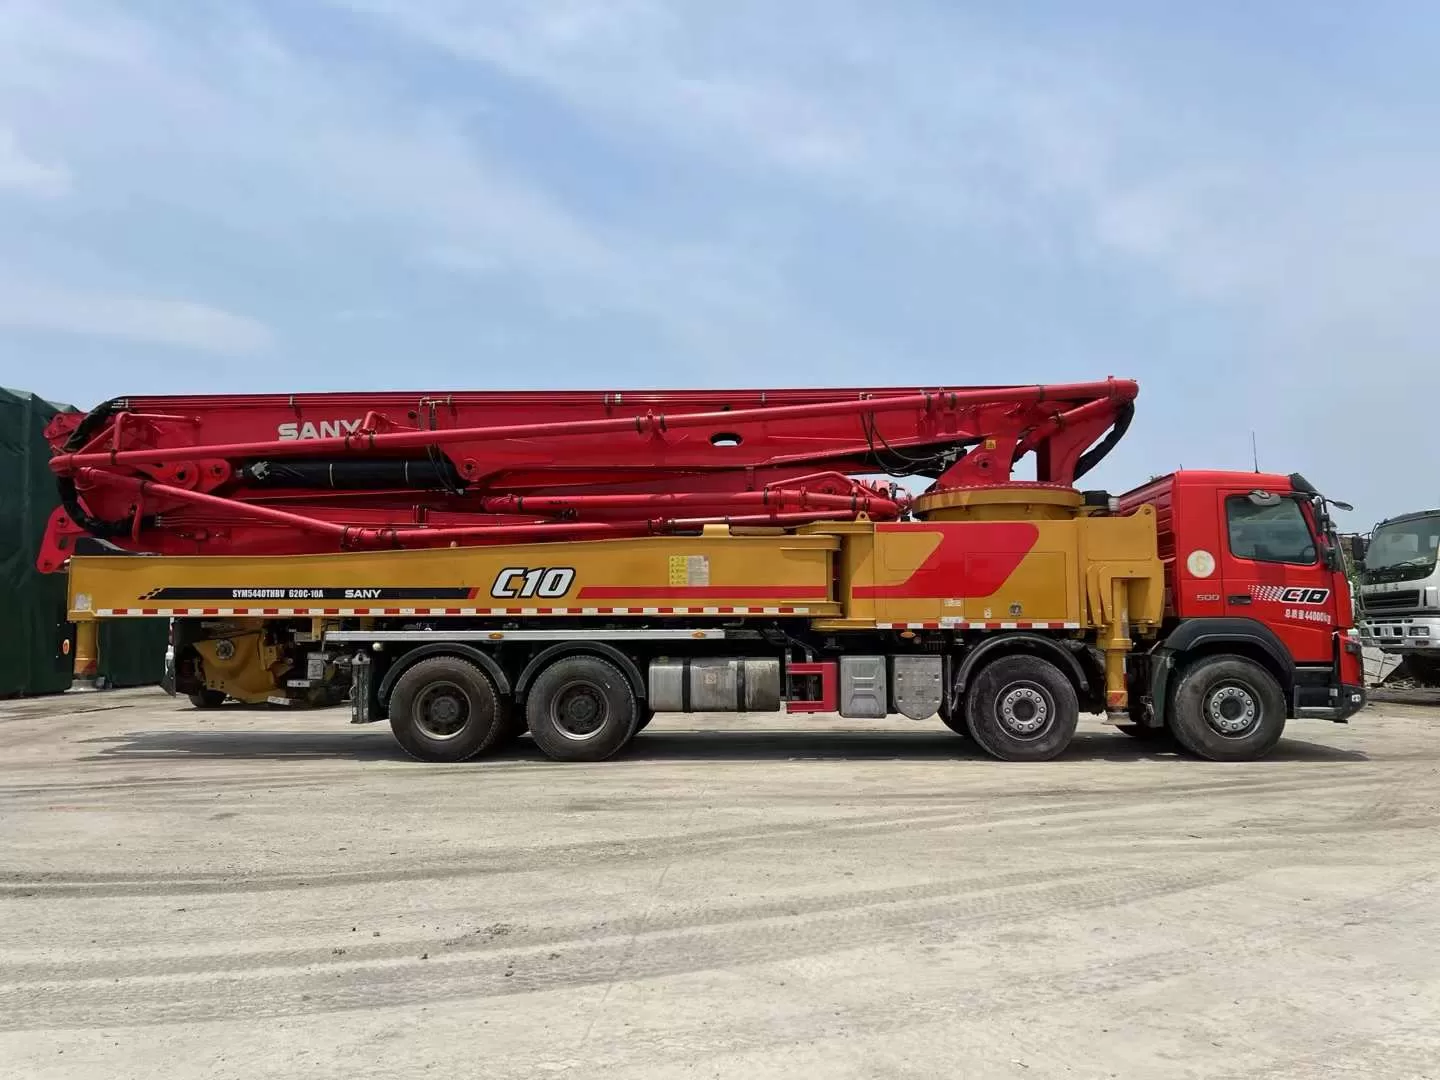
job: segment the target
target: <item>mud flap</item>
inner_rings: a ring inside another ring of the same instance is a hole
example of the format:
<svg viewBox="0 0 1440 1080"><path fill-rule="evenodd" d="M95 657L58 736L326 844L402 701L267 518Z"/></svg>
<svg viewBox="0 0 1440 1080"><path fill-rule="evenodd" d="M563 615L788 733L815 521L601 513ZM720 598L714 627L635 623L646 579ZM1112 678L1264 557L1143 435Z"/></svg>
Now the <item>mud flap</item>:
<svg viewBox="0 0 1440 1080"><path fill-rule="evenodd" d="M1175 667L1174 652L1161 648L1153 652L1150 695L1151 699L1151 709L1138 720L1147 727L1162 728L1167 722L1169 684Z"/></svg>
<svg viewBox="0 0 1440 1080"><path fill-rule="evenodd" d="M373 682L372 677L373 667L369 654L359 651L352 660L350 698L351 724L365 724L375 722L377 718L373 706Z"/></svg>

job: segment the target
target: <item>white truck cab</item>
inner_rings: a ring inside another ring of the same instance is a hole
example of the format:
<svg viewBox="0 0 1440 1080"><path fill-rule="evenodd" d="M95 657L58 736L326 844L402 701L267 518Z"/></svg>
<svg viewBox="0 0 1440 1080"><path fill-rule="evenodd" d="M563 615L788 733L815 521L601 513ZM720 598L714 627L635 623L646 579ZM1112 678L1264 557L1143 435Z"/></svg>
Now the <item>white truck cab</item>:
<svg viewBox="0 0 1440 1080"><path fill-rule="evenodd" d="M1372 532L1364 560L1359 593L1363 616L1361 624L1363 636L1385 652L1408 655L1413 665L1440 675L1440 570L1437 566L1437 555L1440 551L1440 509L1405 514L1379 523Z"/></svg>

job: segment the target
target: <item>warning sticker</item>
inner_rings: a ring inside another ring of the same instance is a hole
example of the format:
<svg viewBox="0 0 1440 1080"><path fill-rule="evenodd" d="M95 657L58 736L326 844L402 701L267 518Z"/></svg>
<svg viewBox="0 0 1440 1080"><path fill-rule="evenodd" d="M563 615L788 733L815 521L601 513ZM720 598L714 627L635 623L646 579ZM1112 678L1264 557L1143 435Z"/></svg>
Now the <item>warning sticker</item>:
<svg viewBox="0 0 1440 1080"><path fill-rule="evenodd" d="M708 557L703 555L670 555L669 560L669 585L674 586L704 587L710 585L710 579Z"/></svg>

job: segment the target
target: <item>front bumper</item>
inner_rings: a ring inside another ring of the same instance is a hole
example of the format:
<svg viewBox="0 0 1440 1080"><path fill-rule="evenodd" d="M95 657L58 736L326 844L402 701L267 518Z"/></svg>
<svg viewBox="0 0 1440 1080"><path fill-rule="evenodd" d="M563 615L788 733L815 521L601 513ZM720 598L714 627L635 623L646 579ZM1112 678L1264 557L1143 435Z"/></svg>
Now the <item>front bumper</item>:
<svg viewBox="0 0 1440 1080"><path fill-rule="evenodd" d="M1364 619L1361 625L1362 641L1386 652L1397 653L1440 651L1440 616L1418 615L1395 616L1370 616Z"/></svg>
<svg viewBox="0 0 1440 1080"><path fill-rule="evenodd" d="M1347 722L1349 718L1365 707L1367 696L1364 686L1342 685L1336 690L1332 689L1332 704L1325 706L1308 706L1296 709L1296 718L1324 719L1341 723Z"/></svg>

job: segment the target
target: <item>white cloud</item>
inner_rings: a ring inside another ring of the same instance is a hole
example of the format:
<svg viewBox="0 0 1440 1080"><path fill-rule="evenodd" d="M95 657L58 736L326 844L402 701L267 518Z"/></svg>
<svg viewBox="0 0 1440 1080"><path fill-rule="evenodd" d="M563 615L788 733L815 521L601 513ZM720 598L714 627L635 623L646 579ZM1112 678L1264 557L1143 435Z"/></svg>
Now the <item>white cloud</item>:
<svg viewBox="0 0 1440 1080"><path fill-rule="evenodd" d="M1248 462L1248 428L1257 428L1268 460L1282 458L1376 508L1399 509L1410 496L1349 449L1401 429L1427 430L1429 405L1440 379L1433 328L1433 283L1440 274L1440 218L1432 210L1440 157L1414 141L1412 131L1431 124L1376 105L1371 113L1321 78L1284 87L1305 110L1292 118L1243 86L1187 102L1162 78L1089 46L1042 45L978 29L944 4L941 14L832 2L727 6L589 1L465 3L461 0L335 0L443 53L537 88L615 137L707 159L719 170L828 199L837 214L866 214L874 228L926 229L937 244L955 243L980 254L1001 245L1038 264L1122 286L1116 272L1171 292L1176 308L1234 346L1204 371L1170 370L1147 356L1148 400L1173 417L1197 409L1181 437L1210 441L1179 450L1188 461ZM1324 142L1266 137L1266 125L1328 126ZM1288 78L1304 80L1302 57L1293 56ZM1160 431L1150 437L1167 448L1175 437Z"/></svg>
<svg viewBox="0 0 1440 1080"><path fill-rule="evenodd" d="M51 198L63 195L70 189L71 178L68 170L61 164L43 162L28 154L21 147L13 131L0 127L0 193L9 192Z"/></svg>
<svg viewBox="0 0 1440 1080"><path fill-rule="evenodd" d="M148 156L143 195L255 235L283 239L343 223L361 242L386 246L400 262L473 278L478 271L523 287L561 318L615 313L639 319L688 350L729 349L747 332L773 334L782 323L804 338L825 338L827 321L776 295L776 279L762 264L767 249L747 242L740 248L720 235L692 239L653 230L644 222L628 227L580 212L488 150L472 123L485 102L422 104L366 67L294 53L267 25L238 7L219 20L138 20L112 4L92 3L63 11L43 5L29 7L27 40L0 32L0 85L23 65L26 86L94 103L71 117L71 134L92 153L133 157L138 140ZM541 21L542 32L559 42L587 39L612 16L576 8L551 8ZM52 78L60 70L71 74L68 86ZM112 183L136 182L120 169ZM720 281L696 277L697 264ZM803 153L829 153L819 142ZM838 334L828 344L842 351Z"/></svg>
<svg viewBox="0 0 1440 1080"><path fill-rule="evenodd" d="M75 290L71 288L0 280L0 328L106 338L226 354L248 353L266 348L272 341L271 331L260 321L187 300Z"/></svg>
<svg viewBox="0 0 1440 1080"><path fill-rule="evenodd" d="M566 0L540 5L503 0L481 6L438 0L413 4L399 0L331 0L337 6L376 17L389 28L439 50L546 88L580 111L647 128L684 147L746 167L757 154L770 164L810 171L843 168L859 151L854 127L823 100L779 73L736 68L724 34L715 34L713 51L705 49L703 11L637 0L615 3L598 0Z"/></svg>
<svg viewBox="0 0 1440 1080"><path fill-rule="evenodd" d="M1091 37L1030 34L1032 15L981 23L947 3L878 6L857 0L682 2L655 0L329 0L336 33L311 37L313 15L244 2L201 15L182 4L148 17L117 0L10 0L0 34L0 101L51 119L43 146L17 151L28 190L58 190L46 168L102 178L112 225L116 206L160 207L227 256L235 244L237 273L272 273L278 309L289 302L286 254L300 252L319 313L394 305L397 331L421 306L435 335L467 302L515 306L518 337L543 336L568 317L594 317L597 348L645 378L662 352L691 358L675 377L734 381L743 355L770 378L816 378L946 378L971 344L970 311L991 321L983 351L993 356L1005 320L1061 328L1029 338L1065 352L1069 371L1144 368L1148 410L1173 417L1219 405L1235 431L1266 421L1333 463L1323 427L1360 402L1409 410L1424 394L1387 406L1388 386L1431 378L1429 289L1440 250L1440 220L1429 209L1440 161L1413 140L1414 116L1388 120L1404 137L1375 139L1388 113L1331 124L1319 86L1284 84L1306 65L1297 54L1270 95L1210 70L1203 98L1174 90L1160 54L1186 56L1183 33L1144 56ZM1236 347L1215 372L1165 369L1184 355L1132 309L1140 292L1164 314ZM1386 375L1335 394L1327 384L1349 360L1383 358ZM327 295L326 260L374 281L376 295ZM1284 125L1286 101L1326 138L1266 138ZM944 281L984 292L992 264L1002 285L944 311ZM1128 441L1193 438L1197 429L1163 422ZM1243 395L1225 388L1225 361L1256 368ZM1157 341L1159 356L1114 357L1111 344ZM80 280L116 281L115 268L82 261ZM40 259L41 280L65 280L64 259ZM23 266L0 228L0 264ZM1095 301L1087 312L1066 303L1068 286ZM1035 291L1009 306L1009 286ZM188 262L202 273L229 258ZM208 283L194 292L224 303Z"/></svg>
<svg viewBox="0 0 1440 1080"><path fill-rule="evenodd" d="M574 0L539 5L507 0L478 5L449 0L330 0L442 53L528 83L615 129L633 129L734 170L795 182L908 217L950 225L1023 218L1016 199L1095 181L1108 147L1103 125L1121 105L1101 76L1081 64L973 31L957 18L908 19L903 13L836 1L782 5L744 4L729 18L718 6ZM1104 105L1106 116L1086 115Z"/></svg>
<svg viewBox="0 0 1440 1080"><path fill-rule="evenodd" d="M949 229L1015 231L1042 250L1064 235L1163 272L1183 291L1297 322L1318 312L1359 318L1409 292L1414 275L1394 276L1440 246L1429 242L1437 219L1409 196L1434 186L1440 159L1381 157L1360 177L1344 158L1293 162L1261 145L1245 150L1214 116L1188 116L1183 126L1156 100L1095 58L985 32L954 13L923 16L839 2L738 6L733 19L706 5L564 0L539 5L513 0L476 5L459 0L331 0L437 50L534 85L617 130L633 129L738 170L771 171L884 213Z"/></svg>

